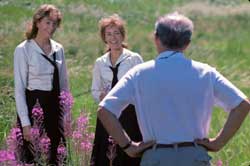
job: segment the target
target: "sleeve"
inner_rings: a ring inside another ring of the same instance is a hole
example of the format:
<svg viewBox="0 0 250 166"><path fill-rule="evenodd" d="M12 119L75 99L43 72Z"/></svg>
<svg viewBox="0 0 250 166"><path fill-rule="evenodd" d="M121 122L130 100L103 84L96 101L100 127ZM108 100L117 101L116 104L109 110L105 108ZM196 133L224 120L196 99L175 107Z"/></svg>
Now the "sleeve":
<svg viewBox="0 0 250 166"><path fill-rule="evenodd" d="M136 66L138 64L143 63L143 61L142 57L138 54L136 54L134 58L134 66Z"/></svg>
<svg viewBox="0 0 250 166"><path fill-rule="evenodd" d="M134 78L133 69L130 70L130 71L126 73L116 85L107 95L100 103L99 106L106 108L107 110L111 112L118 118L121 114L122 110L123 110L130 104L135 104L135 102L134 98L135 94L134 83L133 84Z"/></svg>
<svg viewBox="0 0 250 166"><path fill-rule="evenodd" d="M69 91L68 75L67 70L66 62L65 60L64 49L62 48L61 52L62 56L61 54L62 60L62 65L60 71L60 91Z"/></svg>
<svg viewBox="0 0 250 166"><path fill-rule="evenodd" d="M103 88L102 85L101 74L100 69L100 65L98 61L99 60L96 60L92 74L92 83L91 92L94 99L98 104L100 102L99 97Z"/></svg>
<svg viewBox="0 0 250 166"><path fill-rule="evenodd" d="M214 89L215 105L222 107L226 112L229 112L240 104L243 100L247 98L245 94L242 92L228 80L222 75L214 69L213 71L214 77Z"/></svg>
<svg viewBox="0 0 250 166"><path fill-rule="evenodd" d="M14 53L14 74L15 92L15 96L16 106L17 112L21 122L22 127L30 125L30 120L28 116L28 108L27 108L25 92L27 86L28 72L28 61L24 51L24 48L19 48L17 47Z"/></svg>

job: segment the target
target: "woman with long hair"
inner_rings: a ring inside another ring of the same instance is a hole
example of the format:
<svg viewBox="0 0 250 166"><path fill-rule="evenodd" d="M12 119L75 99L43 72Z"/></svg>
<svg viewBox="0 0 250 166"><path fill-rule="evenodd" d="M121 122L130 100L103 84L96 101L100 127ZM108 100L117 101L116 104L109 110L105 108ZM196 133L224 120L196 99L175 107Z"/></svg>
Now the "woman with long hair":
<svg viewBox="0 0 250 166"><path fill-rule="evenodd" d="M32 109L38 102L42 109L44 118L42 125L39 126L41 131L45 131L50 141L48 160L48 164L53 165L57 165L57 148L61 140L65 143L62 114L63 112L59 103L59 95L62 90L68 91L68 79L65 61L63 46L52 39L53 34L60 25L62 18L61 12L53 5L45 4L39 7L34 13L31 27L27 29L26 36L26 40L19 44L16 48L14 54L14 73L16 106L18 115L18 125L20 126L23 136L23 143L21 147L21 159L23 163L37 163L34 160L35 156L34 151L34 146L31 142L32 138L31 129L34 124L32 117Z"/></svg>

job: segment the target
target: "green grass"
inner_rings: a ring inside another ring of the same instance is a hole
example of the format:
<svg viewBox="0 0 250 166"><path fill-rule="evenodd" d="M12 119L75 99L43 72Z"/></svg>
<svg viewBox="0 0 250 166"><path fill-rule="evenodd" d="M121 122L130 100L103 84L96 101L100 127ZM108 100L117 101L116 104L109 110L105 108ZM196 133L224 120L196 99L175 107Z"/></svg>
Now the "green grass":
<svg viewBox="0 0 250 166"><path fill-rule="evenodd" d="M35 8L44 3L52 3L58 6L62 10L64 17L61 28L56 33L54 38L64 45L70 79L70 85L75 101L73 109L74 119L83 111L90 113L92 127L95 126L97 104L93 101L90 91L92 75L92 70L95 59L101 55L105 47L98 35L98 22L101 17L116 13L122 16L127 22L127 29L128 33L127 40L130 48L142 55L145 61L153 58L157 55L153 42L153 30L155 20L159 15L179 9L193 1L175 0L136 0L73 0L37 0L33 1L29 0L2 0L0 3L0 64L0 144L2 144L10 128L15 121L16 115L15 111L13 79L13 53L17 44L24 40L23 34L25 30L26 23L31 20L31 16ZM204 5L204 12L208 8L213 10L214 12L210 14L184 10L179 12L185 13L194 20L195 30L194 35L189 50L185 53L190 58L207 63L215 67L237 86L249 96L250 94L250 72L249 68L250 60L249 52L250 34L249 30L250 24L250 12L246 13L240 12L241 8L235 15L225 10L222 14L215 15L220 11L219 7L227 6L227 7L235 10L239 6L243 4L249 7L249 2L244 0L206 0L208 5ZM217 159L221 159L230 165L249 165L250 148L250 134L249 130L250 122L248 117L240 130L237 134L222 151L215 153L211 153L214 164ZM210 136L215 136L223 125L227 116L222 110L216 109L213 114Z"/></svg>

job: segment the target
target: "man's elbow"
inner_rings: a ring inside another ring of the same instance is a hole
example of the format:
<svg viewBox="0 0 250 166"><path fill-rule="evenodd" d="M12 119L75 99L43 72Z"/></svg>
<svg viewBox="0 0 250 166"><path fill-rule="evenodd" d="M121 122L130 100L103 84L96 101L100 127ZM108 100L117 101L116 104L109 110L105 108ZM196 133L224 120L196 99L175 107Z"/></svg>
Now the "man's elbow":
<svg viewBox="0 0 250 166"><path fill-rule="evenodd" d="M246 115L249 113L250 109L250 103L248 99L243 100L233 111L236 112Z"/></svg>
<svg viewBox="0 0 250 166"><path fill-rule="evenodd" d="M99 107L97 111L97 116L102 122L102 119L106 119L113 115L113 114L103 107Z"/></svg>
<svg viewBox="0 0 250 166"><path fill-rule="evenodd" d="M104 115L103 116L104 112L105 111L107 111L102 107L98 107L97 114L97 116L100 120Z"/></svg>

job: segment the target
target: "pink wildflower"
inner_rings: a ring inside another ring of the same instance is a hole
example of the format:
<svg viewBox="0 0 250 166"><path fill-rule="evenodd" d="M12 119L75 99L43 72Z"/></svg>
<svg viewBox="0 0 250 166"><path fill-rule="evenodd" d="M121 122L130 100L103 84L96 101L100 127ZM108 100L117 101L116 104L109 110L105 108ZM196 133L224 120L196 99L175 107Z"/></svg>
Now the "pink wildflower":
<svg viewBox="0 0 250 166"><path fill-rule="evenodd" d="M11 151L16 152L18 151L20 146L23 144L22 139L22 134L20 128L12 128L9 135L8 136L6 141L8 148Z"/></svg>
<svg viewBox="0 0 250 166"><path fill-rule="evenodd" d="M68 112L64 117L64 133L66 138L68 138L72 136L72 120L71 113Z"/></svg>
<svg viewBox="0 0 250 166"><path fill-rule="evenodd" d="M64 145L59 145L57 149L57 153L60 155L61 155L65 156L67 152L66 153L66 149Z"/></svg>
<svg viewBox="0 0 250 166"><path fill-rule="evenodd" d="M44 137L40 139L40 143L39 146L42 153L47 154L49 150L50 144L50 139L46 136L44 136Z"/></svg>
<svg viewBox="0 0 250 166"><path fill-rule="evenodd" d="M223 166L223 164L222 160L218 160L216 164L216 166Z"/></svg>
<svg viewBox="0 0 250 166"><path fill-rule="evenodd" d="M60 94L59 99L60 97L60 104L64 112L64 131L65 131L64 133L66 137L71 137L72 133L72 128L71 124L72 126L71 110L74 102L73 97L71 93L67 91L62 91Z"/></svg>
<svg viewBox="0 0 250 166"><path fill-rule="evenodd" d="M41 107L34 107L32 110L32 117L36 119L44 118L43 117L43 111Z"/></svg>
<svg viewBox="0 0 250 166"><path fill-rule="evenodd" d="M3 162L11 161L15 161L15 155L13 151L1 150L0 151L0 163Z"/></svg>
<svg viewBox="0 0 250 166"><path fill-rule="evenodd" d="M78 130L83 131L81 132L85 131L88 123L88 117L82 114L77 118L77 126Z"/></svg>
<svg viewBox="0 0 250 166"><path fill-rule="evenodd" d="M89 140L93 140L94 138L94 133L87 133L87 136Z"/></svg>
<svg viewBox="0 0 250 166"><path fill-rule="evenodd" d="M82 138L82 136L81 132L77 131L74 131L73 133L73 137L72 135L73 139L77 140Z"/></svg>
<svg viewBox="0 0 250 166"><path fill-rule="evenodd" d="M106 157L107 156L110 162L110 165L112 165L113 161L117 155L116 152L116 145L114 140L110 135L108 139L109 143L108 150L106 153Z"/></svg>
<svg viewBox="0 0 250 166"><path fill-rule="evenodd" d="M71 93L67 91L62 91L60 94L59 99L60 97L60 105L63 107L64 111L70 111L72 107L74 102L73 97Z"/></svg>
<svg viewBox="0 0 250 166"><path fill-rule="evenodd" d="M32 117L34 121L34 124L38 126L39 128L42 124L44 119L44 115L42 107L41 109L39 102L38 101L38 99L32 110Z"/></svg>
<svg viewBox="0 0 250 166"><path fill-rule="evenodd" d="M33 139L38 139L40 135L40 133L39 128L35 127L32 127L30 132L31 132L32 139L35 140Z"/></svg>
<svg viewBox="0 0 250 166"><path fill-rule="evenodd" d="M62 142L63 141L61 141L57 149L57 158L58 164L59 166L63 166L64 165L64 161L67 154L67 152L66 148Z"/></svg>
<svg viewBox="0 0 250 166"><path fill-rule="evenodd" d="M88 152L90 152L92 148L92 143L91 143L88 141L85 141L81 142L80 146L81 144L81 150Z"/></svg>

